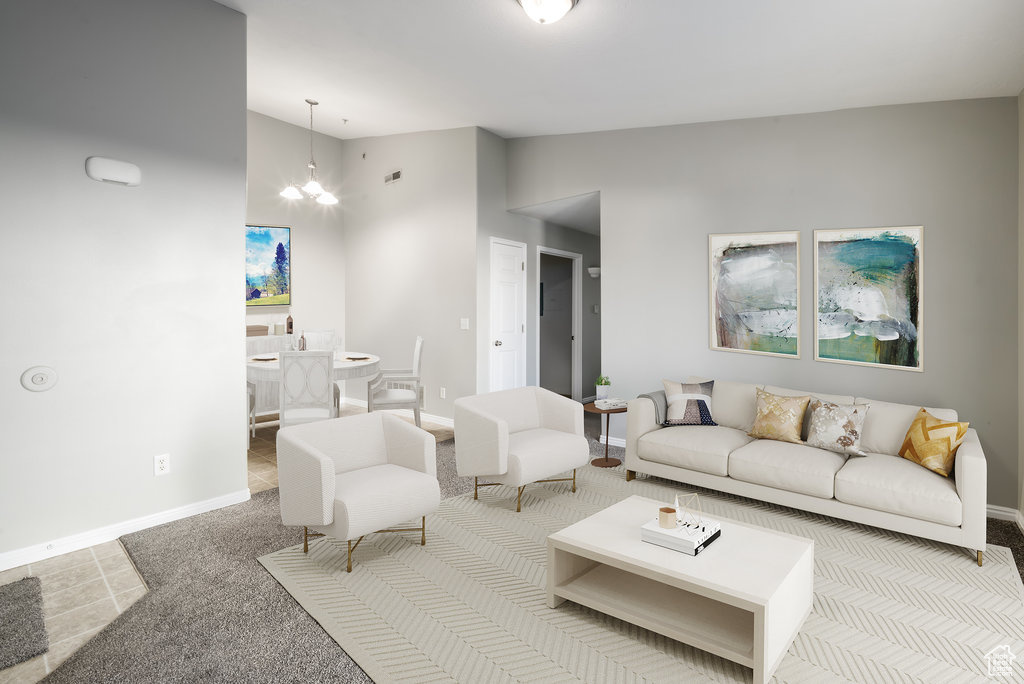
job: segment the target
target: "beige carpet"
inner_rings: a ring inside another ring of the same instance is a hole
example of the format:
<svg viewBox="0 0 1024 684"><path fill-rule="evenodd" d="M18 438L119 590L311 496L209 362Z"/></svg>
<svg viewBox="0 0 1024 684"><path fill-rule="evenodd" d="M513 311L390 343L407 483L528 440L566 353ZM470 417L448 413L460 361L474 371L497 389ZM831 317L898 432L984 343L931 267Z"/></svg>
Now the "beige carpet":
<svg viewBox="0 0 1024 684"><path fill-rule="evenodd" d="M551 611L545 604L545 536L634 493L668 501L681 487L657 479L625 482L621 468L603 470L588 466L580 470L578 493L559 483L527 487L522 514L514 513L514 490L494 486L474 502L471 493L443 501L438 514L428 517L428 545L420 548L416 534L371 535L358 547L353 574L345 573L345 543L323 538L304 556L299 545L261 557L260 562L375 681L542 682L750 682L751 670L571 603ZM1017 682L1024 676L1024 593L1009 549L989 545L983 568L978 568L970 551L722 494L702 492L704 511L810 538L815 541L815 593L813 611L776 672L776 682L990 682L985 654L1004 644L1019 658L1013 664Z"/></svg>

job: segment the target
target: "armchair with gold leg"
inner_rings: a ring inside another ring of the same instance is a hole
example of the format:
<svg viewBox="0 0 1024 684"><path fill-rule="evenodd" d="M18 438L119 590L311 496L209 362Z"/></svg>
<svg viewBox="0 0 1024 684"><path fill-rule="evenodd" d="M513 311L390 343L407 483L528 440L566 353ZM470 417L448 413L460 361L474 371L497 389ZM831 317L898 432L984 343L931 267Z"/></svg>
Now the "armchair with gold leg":
<svg viewBox="0 0 1024 684"><path fill-rule="evenodd" d="M303 550L307 553L310 538L328 536L347 542L348 572L352 571L352 553L365 535L376 532L419 531L421 546L426 541L425 516L437 510L440 503L440 492L436 474L435 438L431 434L392 415L371 413L281 428L277 437L277 453L281 516L283 524L303 527ZM413 519L419 522L419 527L392 528Z"/></svg>
<svg viewBox="0 0 1024 684"><path fill-rule="evenodd" d="M539 387L524 387L515 389L459 398L454 405L457 474L474 478L474 498L478 498L478 488L500 484L517 488L517 512L521 511L522 493L528 483L572 481L572 492L576 490L575 470L588 462L590 457L588 440L584 435L583 408L580 403ZM479 482L481 476L490 482ZM557 478L552 477L562 473L567 475Z"/></svg>

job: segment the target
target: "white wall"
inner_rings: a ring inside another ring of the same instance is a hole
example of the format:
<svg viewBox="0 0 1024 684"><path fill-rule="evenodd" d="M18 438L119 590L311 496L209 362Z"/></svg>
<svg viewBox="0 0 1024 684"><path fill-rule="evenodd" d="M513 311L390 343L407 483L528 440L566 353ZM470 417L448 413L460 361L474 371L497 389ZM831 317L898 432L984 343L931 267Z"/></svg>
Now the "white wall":
<svg viewBox="0 0 1024 684"><path fill-rule="evenodd" d="M56 3L4 3L0 8L0 186L3 190L6 336L0 361L0 408L4 434L0 468L0 554L178 507L238 493L246 496L242 275L245 207L245 17L208 1L70 0ZM141 166L143 185L132 189L87 179L83 163L91 154L127 160ZM50 392L30 393L19 387L19 374L36 363L55 367L60 380ZM154 478L153 457L170 452L172 473Z"/></svg>
<svg viewBox="0 0 1024 684"><path fill-rule="evenodd" d="M287 226L291 228L292 306L246 307L246 319L249 324L282 323L291 313L297 334L304 329L333 329L339 337L343 336L345 324L345 264L342 227L343 204L321 205L310 199L288 200L278 194L288 182L305 182L309 155L309 131L251 111L247 115L247 224ZM314 134L314 151L320 182L331 191L343 187L344 177L341 141L328 135ZM302 101L295 106L307 106Z"/></svg>
<svg viewBox="0 0 1024 684"><path fill-rule="evenodd" d="M511 143L486 130L477 129L478 189L478 225L476 265L477 317L480 322L477 333L477 392L487 392L489 378L488 353L490 348L489 321L490 237L506 238L527 244L527 384L538 384L537 367L537 247L541 246L583 254L582 381L584 398L593 395L593 382L601 372L601 313L593 314L593 307L601 305L601 280L588 277L586 267L601 265L601 242L600 237L507 211L526 204L509 202L506 193L506 146ZM570 195L556 195L558 199Z"/></svg>
<svg viewBox="0 0 1024 684"><path fill-rule="evenodd" d="M1021 288L1018 292L1018 316L1019 320L1018 351L1018 436L1019 461L1018 470L1019 490L1017 506L1022 515L1018 520L1024 520L1024 316L1019 309L1024 301L1024 89L1017 98L1018 114L1018 280Z"/></svg>
<svg viewBox="0 0 1024 684"><path fill-rule="evenodd" d="M1016 97L861 109L818 114L513 140L508 143L508 206L524 206L600 190L602 215L603 369L612 377L617 395L631 396L660 387L661 378L699 374L715 378L756 381L821 392L838 392L908 403L956 408L978 430L988 458L990 504L1017 505L1018 439L1018 109ZM924 225L924 373L817 362L813 361L813 232L816 228ZM801 233L802 359L796 360L714 351L708 349L708 233L795 230Z"/></svg>
<svg viewBox="0 0 1024 684"><path fill-rule="evenodd" d="M416 335L424 336L423 367L427 413L451 417L454 398L475 393L474 330L460 330L460 318L469 318L475 327L476 158L475 128L458 129L344 141L339 198L344 229L346 330L348 348L381 355L384 368L409 368ZM349 380L346 395L365 401L366 383ZM400 169L402 180L385 186L384 175ZM438 396L442 385L447 391L445 400Z"/></svg>

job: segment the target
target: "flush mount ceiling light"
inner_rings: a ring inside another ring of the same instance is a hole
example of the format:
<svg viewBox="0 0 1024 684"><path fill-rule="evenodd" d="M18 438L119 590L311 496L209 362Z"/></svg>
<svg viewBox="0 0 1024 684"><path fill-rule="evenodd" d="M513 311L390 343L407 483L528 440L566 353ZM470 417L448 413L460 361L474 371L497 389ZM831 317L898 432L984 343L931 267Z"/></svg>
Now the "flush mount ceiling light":
<svg viewBox="0 0 1024 684"><path fill-rule="evenodd" d="M278 194L288 199L302 199L304 192L306 196L315 199L319 204L332 205L338 203L338 199L331 193L325 190L317 180L317 169L313 153L313 107L320 103L311 99L305 99L310 109L310 122L309 126L310 142L310 160L307 166L309 170L309 180L300 188L297 183L290 184Z"/></svg>
<svg viewBox="0 0 1024 684"><path fill-rule="evenodd" d="M548 24L556 22L566 15L577 4L578 0L517 0L527 15L533 20L541 24Z"/></svg>

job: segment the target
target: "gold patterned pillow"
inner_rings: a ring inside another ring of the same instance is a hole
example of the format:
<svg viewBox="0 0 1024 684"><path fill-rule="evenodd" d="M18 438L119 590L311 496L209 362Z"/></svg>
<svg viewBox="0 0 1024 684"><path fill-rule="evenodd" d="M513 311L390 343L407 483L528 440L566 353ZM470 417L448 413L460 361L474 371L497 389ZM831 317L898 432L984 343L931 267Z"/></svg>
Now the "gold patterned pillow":
<svg viewBox="0 0 1024 684"><path fill-rule="evenodd" d="M801 443L801 430L806 409L810 399L810 396L794 397L778 396L758 388L757 393L755 422L748 435L756 438Z"/></svg>
<svg viewBox="0 0 1024 684"><path fill-rule="evenodd" d="M956 452L966 435L969 423L942 421L921 408L910 428L900 450L899 455L945 477L953 470Z"/></svg>

